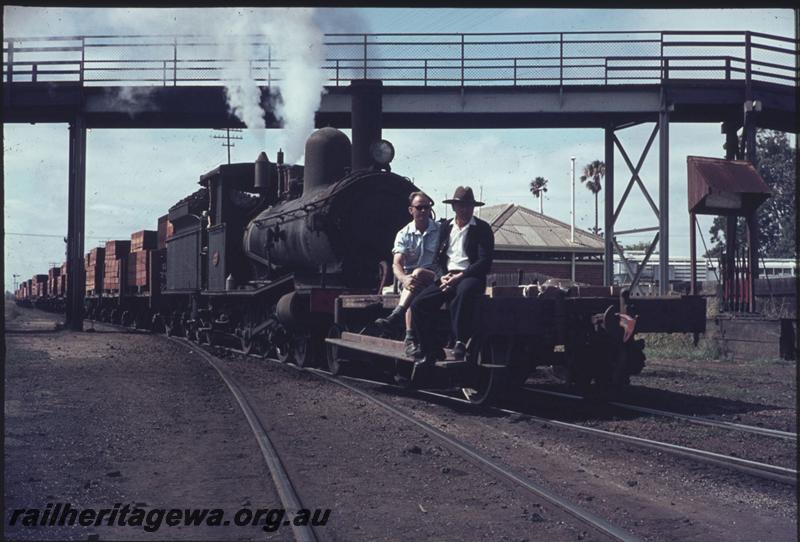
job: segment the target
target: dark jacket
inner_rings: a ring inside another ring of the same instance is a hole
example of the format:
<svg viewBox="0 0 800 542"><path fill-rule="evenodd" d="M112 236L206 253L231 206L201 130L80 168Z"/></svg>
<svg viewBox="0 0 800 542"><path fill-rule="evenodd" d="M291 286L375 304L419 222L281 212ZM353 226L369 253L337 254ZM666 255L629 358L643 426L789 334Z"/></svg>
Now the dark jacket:
<svg viewBox="0 0 800 542"><path fill-rule="evenodd" d="M464 277L475 277L485 280L492 264L494 248L494 236L491 226L486 222L474 216L476 224L469 227L466 237L465 250L470 264L464 271ZM448 258L447 254L449 242L449 236L453 226L453 219L445 220L441 220L440 241L437 260L445 273L448 268Z"/></svg>

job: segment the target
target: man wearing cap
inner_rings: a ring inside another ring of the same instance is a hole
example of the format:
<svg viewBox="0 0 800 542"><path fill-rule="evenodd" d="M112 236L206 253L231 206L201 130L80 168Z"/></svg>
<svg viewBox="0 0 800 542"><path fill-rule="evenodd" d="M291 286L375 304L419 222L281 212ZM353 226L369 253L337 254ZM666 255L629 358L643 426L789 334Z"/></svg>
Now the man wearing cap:
<svg viewBox="0 0 800 542"><path fill-rule="evenodd" d="M442 269L447 271L440 280L424 289L411 303L410 310L419 341L419 349L412 353L419 366L429 366L434 364L437 350L435 331L436 314L443 302L450 301L451 322L453 337L455 341L453 350L457 359L463 359L466 352L466 343L473 333L472 329L475 303L486 287L486 277L491 267L494 248L494 236L490 224L473 216L475 206L483 206L483 202L476 201L471 187L458 186L452 198L442 203L452 204L455 215L453 220L445 222L441 227L438 260Z"/></svg>

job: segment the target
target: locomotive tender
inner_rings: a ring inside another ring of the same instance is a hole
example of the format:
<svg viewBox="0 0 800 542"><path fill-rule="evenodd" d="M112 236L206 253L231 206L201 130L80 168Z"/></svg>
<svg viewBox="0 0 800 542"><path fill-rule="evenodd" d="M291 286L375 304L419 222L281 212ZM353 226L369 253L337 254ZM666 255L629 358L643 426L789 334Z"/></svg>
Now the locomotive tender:
<svg viewBox="0 0 800 542"><path fill-rule="evenodd" d="M403 382L414 381L418 386L460 388L475 404L489 401L521 382L539 365L561 366L569 380L579 385L623 386L644 367L644 341L635 339L635 332L705 332L705 300L698 296L630 297L627 291L600 286L581 289L490 287L476 310L475 333L465 360L453 360L450 350L443 349L446 358L431 371L415 375L413 361L405 356L399 336L388 336L370 324L396 304L398 295L379 293L390 280L391 249L395 233L408 222L407 198L416 188L408 179L390 171L394 149L381 138L381 82L364 80L351 84L353 143L339 129L319 128L306 142L304 166L284 164L282 151L272 163L263 151L254 163L223 164L200 177L200 189L173 205L160 221L156 247L156 232L136 232L130 241L112 241L86 255L86 317L183 336L200 343L221 344L303 366L326 362L332 373L361 362L382 366ZM26 282L17 294L21 303L35 298L40 306L59 306L47 300L47 274ZM444 330L448 313L441 311Z"/></svg>

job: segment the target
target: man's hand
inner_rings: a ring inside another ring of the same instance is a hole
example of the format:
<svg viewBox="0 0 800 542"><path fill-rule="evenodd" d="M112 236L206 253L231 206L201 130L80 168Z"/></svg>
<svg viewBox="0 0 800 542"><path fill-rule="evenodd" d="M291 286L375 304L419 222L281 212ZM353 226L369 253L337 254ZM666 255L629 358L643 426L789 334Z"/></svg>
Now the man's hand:
<svg viewBox="0 0 800 542"><path fill-rule="evenodd" d="M406 274L400 281L402 284L404 289L414 292L417 286L417 281L415 276L411 274Z"/></svg>
<svg viewBox="0 0 800 542"><path fill-rule="evenodd" d="M452 288L454 288L463 277L463 272L457 272L453 273L449 272L442 277L440 287L441 291L445 292Z"/></svg>

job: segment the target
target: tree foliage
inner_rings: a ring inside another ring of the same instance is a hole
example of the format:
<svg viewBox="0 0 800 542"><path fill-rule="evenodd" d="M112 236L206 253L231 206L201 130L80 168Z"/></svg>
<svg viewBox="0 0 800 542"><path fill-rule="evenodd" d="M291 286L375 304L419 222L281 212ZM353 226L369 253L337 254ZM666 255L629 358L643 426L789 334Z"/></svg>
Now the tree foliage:
<svg viewBox="0 0 800 542"><path fill-rule="evenodd" d="M596 195L601 191L602 187L601 181L605 175L605 163L599 160L595 160L584 166L580 179L591 192Z"/></svg>
<svg viewBox="0 0 800 542"><path fill-rule="evenodd" d="M759 256L764 257L796 257L797 204L796 195L796 149L792 148L786 133L767 130L758 130L757 139L758 171L772 191L772 195L757 209L757 219L759 230ZM709 250L706 257L717 257L724 251L726 222L725 217L716 216L709 231L713 245ZM746 231L743 218L738 218L737 223L737 239L740 244L746 239Z"/></svg>
<svg viewBox="0 0 800 542"><path fill-rule="evenodd" d="M533 196L537 198L542 197L544 192L548 190L546 186L548 182L548 180L538 175L536 178L530 181L529 189Z"/></svg>
<svg viewBox="0 0 800 542"><path fill-rule="evenodd" d="M624 250L639 251L644 251L648 249L651 243L643 241L638 242L623 246Z"/></svg>
<svg viewBox="0 0 800 542"><path fill-rule="evenodd" d="M592 232L598 235L600 230L598 226L598 195L602 188L601 180L605 177L605 165L603 161L595 160L584 166L580 181L595 195L595 224Z"/></svg>

